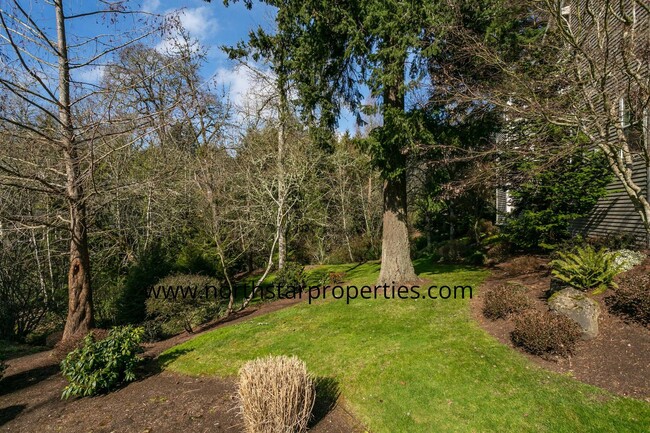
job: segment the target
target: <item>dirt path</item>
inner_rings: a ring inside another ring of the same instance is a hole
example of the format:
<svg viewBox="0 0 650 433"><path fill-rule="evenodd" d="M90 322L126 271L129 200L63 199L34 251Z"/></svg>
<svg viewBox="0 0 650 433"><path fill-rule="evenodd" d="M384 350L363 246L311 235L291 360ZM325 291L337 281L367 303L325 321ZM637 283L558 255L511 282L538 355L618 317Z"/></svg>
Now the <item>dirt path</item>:
<svg viewBox="0 0 650 433"><path fill-rule="evenodd" d="M43 432L59 432L102 433L120 432L133 433L225 432L234 433L243 431L235 397L236 385L233 378L203 377L196 378L165 371L161 372L156 370L155 358L166 349L213 329L232 325L251 318L297 304L301 299L284 299L252 308L205 326L199 332L192 334L185 333L157 343L146 345L145 356L150 359L143 371L144 377L140 380L111 393L97 397L61 401L60 396L67 381L60 375L53 351L41 352L8 361L8 368L0 384L0 432L24 433ZM341 403L331 408L322 406L332 402L318 402L318 414L311 431L318 433L346 433L363 431L356 420L348 413Z"/></svg>

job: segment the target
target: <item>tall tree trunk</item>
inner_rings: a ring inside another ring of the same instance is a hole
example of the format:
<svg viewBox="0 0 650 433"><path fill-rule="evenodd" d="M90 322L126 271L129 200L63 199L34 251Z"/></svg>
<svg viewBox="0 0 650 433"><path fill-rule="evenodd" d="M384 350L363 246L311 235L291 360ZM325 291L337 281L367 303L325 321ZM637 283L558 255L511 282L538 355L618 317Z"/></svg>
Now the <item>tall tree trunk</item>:
<svg viewBox="0 0 650 433"><path fill-rule="evenodd" d="M280 270L284 268L286 260L287 249L286 240L286 227L287 213L286 209L287 187L285 166L286 128L289 116L288 111L288 105L286 85L286 78L281 69L278 75L279 107L278 138L277 161L277 167L278 195L277 204L279 209L278 213L279 217L277 221L278 225L277 229L278 233L278 269Z"/></svg>
<svg viewBox="0 0 650 433"><path fill-rule="evenodd" d="M391 155L393 164L392 169L400 174L387 177L384 182L383 195L383 220L381 269L377 285L412 282L418 280L410 256L410 247L407 214L407 193L406 156L403 149L392 149L395 154ZM387 108L404 111L404 97L399 91L399 84L387 87L384 93L384 103ZM392 114L385 111L385 117ZM401 61L402 69L405 62Z"/></svg>
<svg viewBox="0 0 650 433"><path fill-rule="evenodd" d="M411 282L418 280L410 256L410 247L407 220L407 178L405 172L393 179L385 179L383 192L384 202L381 269L377 285Z"/></svg>
<svg viewBox="0 0 650 433"><path fill-rule="evenodd" d="M72 118L70 96L70 74L63 4L63 0L55 0L56 21L58 44L59 100L59 118L61 125L61 138L67 178L66 185L67 199L70 210L70 230L71 234L70 253L70 264L68 277L69 297L69 309L62 339L65 341L86 333L93 327L93 314L88 243L86 208L84 192L81 183L79 157Z"/></svg>

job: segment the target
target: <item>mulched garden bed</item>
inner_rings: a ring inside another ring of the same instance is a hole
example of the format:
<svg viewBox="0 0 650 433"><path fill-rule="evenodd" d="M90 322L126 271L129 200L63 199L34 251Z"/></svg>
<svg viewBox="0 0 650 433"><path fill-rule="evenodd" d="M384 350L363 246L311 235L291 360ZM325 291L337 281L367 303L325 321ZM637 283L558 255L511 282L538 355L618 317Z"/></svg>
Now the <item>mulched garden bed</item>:
<svg viewBox="0 0 650 433"><path fill-rule="evenodd" d="M244 431L241 419L237 411L235 379L229 378L207 377L191 377L165 371L159 372L155 358L164 350L198 334L182 334L169 340L147 345L145 354L149 359L143 368L143 378L109 394L88 398L61 400L61 393L67 382L59 373L56 355L52 350L9 360L5 376L0 382L0 432L22 433L51 432L107 433L114 432L135 433L222 432L235 433ZM343 433L360 432L364 429L346 410L343 404L338 404L327 412L319 408L320 417L310 431L317 433ZM259 308L238 314L226 322L213 323L208 329L229 325L262 314L292 305L291 299L264 304Z"/></svg>
<svg viewBox="0 0 650 433"><path fill-rule="evenodd" d="M619 395L650 401L650 329L635 323L629 323L617 316L610 314L604 301L605 294L594 297L601 305L601 314L599 320L599 335L591 340L578 342L574 352L569 358L555 357L545 359L529 354L518 348L523 354L538 364L550 370L571 375L581 381L603 388ZM517 276L509 262L498 265L471 303L473 316L484 329L504 344L514 347L510 337L513 327L513 320L490 320L483 316L483 296L489 288L509 281L521 283L530 289L526 292L533 302L533 308L547 310L546 297L551 278L548 270L542 270L545 260L539 259L542 266L532 267L532 272ZM648 272L650 267L645 264L631 272Z"/></svg>

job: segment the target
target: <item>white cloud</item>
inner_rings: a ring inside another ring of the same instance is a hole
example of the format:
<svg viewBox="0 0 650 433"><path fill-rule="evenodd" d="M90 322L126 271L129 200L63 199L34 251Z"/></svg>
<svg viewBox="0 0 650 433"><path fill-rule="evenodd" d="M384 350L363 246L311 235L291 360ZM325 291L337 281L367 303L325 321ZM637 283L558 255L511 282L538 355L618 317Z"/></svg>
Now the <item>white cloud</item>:
<svg viewBox="0 0 650 433"><path fill-rule="evenodd" d="M216 70L214 78L219 87L223 87L230 101L233 105L240 125L245 125L251 122L257 122L261 120L256 117L261 114L264 118L269 119L275 117L274 106L272 100L275 90L273 86L273 78L268 71L253 70L243 67L238 67L231 69L221 67Z"/></svg>
<svg viewBox="0 0 650 433"><path fill-rule="evenodd" d="M165 16L176 18L181 27L185 29L191 38L200 42L205 42L215 34L219 29L219 24L215 14L215 9L207 6L202 6L194 8L185 8L178 10L169 10L165 12ZM174 45L172 41L178 36L178 30L171 30L163 40L154 47L159 51L163 52L171 50Z"/></svg>
<svg viewBox="0 0 650 433"><path fill-rule="evenodd" d="M181 10L180 21L182 25L190 34L192 36L202 41L218 31L218 22L214 15L214 7L201 6L196 8Z"/></svg>
<svg viewBox="0 0 650 433"><path fill-rule="evenodd" d="M79 81L87 83L96 84L101 80L104 75L105 71L105 66L88 66L81 69L75 73L75 79Z"/></svg>
<svg viewBox="0 0 650 433"><path fill-rule="evenodd" d="M152 13L158 10L159 7L161 2L160 0L144 0L141 7L144 12Z"/></svg>
<svg viewBox="0 0 650 433"><path fill-rule="evenodd" d="M223 86L227 93L231 102L238 106L242 106L251 87L251 79L250 74L245 72L242 68L232 69L222 68L218 68L215 75L215 79L219 86Z"/></svg>

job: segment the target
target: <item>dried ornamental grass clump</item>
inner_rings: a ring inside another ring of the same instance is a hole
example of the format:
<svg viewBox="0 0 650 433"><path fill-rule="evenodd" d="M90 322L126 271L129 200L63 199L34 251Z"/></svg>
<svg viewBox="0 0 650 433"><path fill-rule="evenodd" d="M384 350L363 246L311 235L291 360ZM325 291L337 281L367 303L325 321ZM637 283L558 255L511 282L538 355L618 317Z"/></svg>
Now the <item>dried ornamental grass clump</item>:
<svg viewBox="0 0 650 433"><path fill-rule="evenodd" d="M306 431L311 415L315 400L315 389L313 379L307 370L305 363L296 357L278 356L263 357L247 362L239 371L239 396L240 406L245 428L248 433L301 433Z"/></svg>

